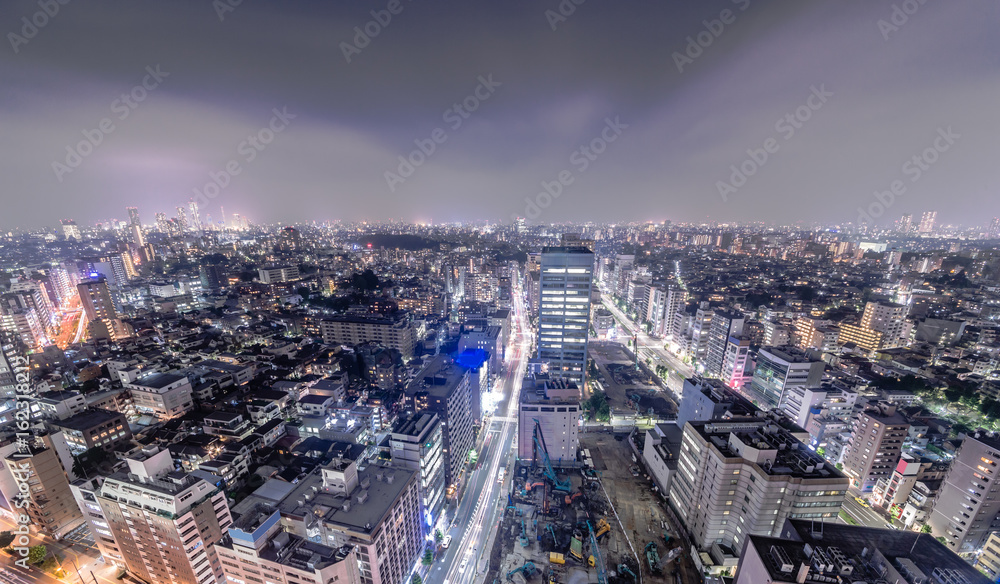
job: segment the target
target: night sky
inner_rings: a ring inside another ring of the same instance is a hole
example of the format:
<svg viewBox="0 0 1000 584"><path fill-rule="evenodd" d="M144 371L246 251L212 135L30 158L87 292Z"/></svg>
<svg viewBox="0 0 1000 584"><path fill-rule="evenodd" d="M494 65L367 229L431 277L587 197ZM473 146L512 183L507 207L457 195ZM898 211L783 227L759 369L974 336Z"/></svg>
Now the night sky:
<svg viewBox="0 0 1000 584"><path fill-rule="evenodd" d="M901 214L937 209L939 222L979 225L1000 214L1000 109L1000 4L996 0L712 1L549 0L496 2L409 0L276 2L225 0L171 1L7 0L0 3L0 125L4 137L0 162L0 228L55 226L62 217L84 224L125 216L124 206L136 205L146 223L201 193L203 214L241 213L258 223L396 218L411 221L505 220L525 215L537 222L627 220L817 222L857 222L860 208L874 212L876 222L887 225Z"/></svg>

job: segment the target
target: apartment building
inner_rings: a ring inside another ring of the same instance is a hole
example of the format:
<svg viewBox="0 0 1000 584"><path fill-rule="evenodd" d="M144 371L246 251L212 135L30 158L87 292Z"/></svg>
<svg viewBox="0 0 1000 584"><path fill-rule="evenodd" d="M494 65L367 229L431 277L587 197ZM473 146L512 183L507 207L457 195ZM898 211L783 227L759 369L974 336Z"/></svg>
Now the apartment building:
<svg viewBox="0 0 1000 584"><path fill-rule="evenodd" d="M707 351L705 361L705 374L717 378L723 378L723 369L728 345L731 337L739 338L742 334L745 321L744 314L725 310L718 310L713 312L709 327Z"/></svg>
<svg viewBox="0 0 1000 584"><path fill-rule="evenodd" d="M264 582L272 584L362 584L356 549L352 544L334 548L282 530L280 511L265 505L259 505L235 520L216 547L226 581L237 584L243 582Z"/></svg>
<svg viewBox="0 0 1000 584"><path fill-rule="evenodd" d="M838 515L849 485L849 479L794 437L802 431L778 416L767 416L685 423L676 472L670 486L669 501L699 549L713 552L717 564L731 563L744 544L748 535L775 535L787 519L815 519L819 521L833 521Z"/></svg>
<svg viewBox="0 0 1000 584"><path fill-rule="evenodd" d="M450 487L457 484L463 474L468 457L474 444L470 378L469 370L456 364L444 354L431 359L424 368L407 387L405 393L406 399L412 406L412 411L428 411L437 414L441 421L443 428L444 451L446 455L445 478L446 484Z"/></svg>
<svg viewBox="0 0 1000 584"><path fill-rule="evenodd" d="M406 584L411 570L423 549L424 541L420 510L419 472L392 465L372 464L360 471L354 461L335 459L328 465L317 469L298 483L278 505L283 522L292 534L335 548L351 545L356 547L361 584Z"/></svg>
<svg viewBox="0 0 1000 584"><path fill-rule="evenodd" d="M434 525L443 511L445 496L445 460L443 430L439 417L431 412L418 412L397 418L388 437L388 454L393 463L415 471L419 471L423 513L428 524Z"/></svg>
<svg viewBox="0 0 1000 584"><path fill-rule="evenodd" d="M168 373L158 373L129 382L124 385L131 390L134 406L138 414L150 415L159 420L167 420L179 417L192 410L194 406L191 383L187 377Z"/></svg>
<svg viewBox="0 0 1000 584"><path fill-rule="evenodd" d="M852 434L843 458L844 472L851 478L851 486L865 493L870 492L880 479L888 479L899 461L903 443L908 434L909 424L903 416L896 411L896 406L888 402L879 402L857 414L852 426Z"/></svg>
<svg viewBox="0 0 1000 584"><path fill-rule="evenodd" d="M102 538L114 562L123 564L133 575L147 582L179 584L213 584L224 577L214 544L219 542L232 521L224 491L212 484L184 472L176 471L168 450L150 447L127 459L127 469L108 476L95 491L79 491L83 498L90 492L99 508L107 529L98 529L94 539Z"/></svg>
<svg viewBox="0 0 1000 584"><path fill-rule="evenodd" d="M55 538L59 538L84 523L84 518L76 504L69 483L66 471L55 448L41 440L36 440L28 445L25 450L14 450L4 458L4 464L17 485L30 485L27 501L27 506L23 508L31 520L30 525L32 529ZM14 501L9 501L7 505L14 505ZM21 493L14 493L16 498Z"/></svg>
<svg viewBox="0 0 1000 584"><path fill-rule="evenodd" d="M778 408L785 398L786 391L794 387L815 387L820 384L825 367L823 362L810 356L805 352L794 347L762 347L758 353L756 365L750 384L744 386L744 394L764 410Z"/></svg>
<svg viewBox="0 0 1000 584"><path fill-rule="evenodd" d="M1000 488L1000 439L997 435L980 431L966 437L959 449L946 476L927 523L931 526L933 535L945 538L946 545L955 552L963 555L974 553L982 547L991 532L1000 530L1000 498L996 495Z"/></svg>
<svg viewBox="0 0 1000 584"><path fill-rule="evenodd" d="M352 315L337 316L325 319L320 324L323 343L333 345L339 344L356 345L368 342L375 342L387 347L397 349L406 361L414 357L414 351L418 338L416 327L405 313L394 317L372 317Z"/></svg>

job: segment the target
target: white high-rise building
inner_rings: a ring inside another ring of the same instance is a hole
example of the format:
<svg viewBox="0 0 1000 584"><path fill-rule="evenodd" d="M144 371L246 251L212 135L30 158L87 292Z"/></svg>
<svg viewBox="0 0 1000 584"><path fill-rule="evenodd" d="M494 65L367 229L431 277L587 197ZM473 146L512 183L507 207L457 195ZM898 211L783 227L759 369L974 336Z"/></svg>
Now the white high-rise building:
<svg viewBox="0 0 1000 584"><path fill-rule="evenodd" d="M541 260L538 353L539 359L548 362L550 376L574 381L582 389L585 379L594 257L590 250L584 247L548 247L543 249Z"/></svg>

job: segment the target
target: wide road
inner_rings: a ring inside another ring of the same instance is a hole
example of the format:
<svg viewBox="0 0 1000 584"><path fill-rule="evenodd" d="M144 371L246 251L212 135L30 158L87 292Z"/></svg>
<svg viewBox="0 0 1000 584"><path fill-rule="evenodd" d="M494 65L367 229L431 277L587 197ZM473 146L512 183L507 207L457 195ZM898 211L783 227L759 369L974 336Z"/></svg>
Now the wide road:
<svg viewBox="0 0 1000 584"><path fill-rule="evenodd" d="M865 526L879 528L887 528L891 527L887 522L885 518L869 506L863 506L856 501L854 492L848 492L847 496L843 505L842 509L845 513L859 524ZM841 522L850 523L842 519L841 519Z"/></svg>
<svg viewBox="0 0 1000 584"><path fill-rule="evenodd" d="M667 384L680 400L684 379L691 377L694 373L693 368L674 355L663 348L663 341L651 337L645 333L617 307L607 294L602 294L602 303L612 314L629 335L637 335L638 347L638 355L641 360L651 359L650 369L655 369L656 365L663 364L670 368L670 374L667 380Z"/></svg>
<svg viewBox="0 0 1000 584"><path fill-rule="evenodd" d="M517 419L519 395L531 345L531 332L527 327L526 313L520 288L515 286L513 309L515 328L508 354L507 368L501 384L504 399L499 405L487 428L477 467L471 474L464 496L457 509L453 526L447 533L453 537L448 549L438 558L425 579L428 584L470 584L485 571L488 555L487 544L507 507L497 503L505 499L516 453ZM504 485L497 481L500 468L508 468Z"/></svg>

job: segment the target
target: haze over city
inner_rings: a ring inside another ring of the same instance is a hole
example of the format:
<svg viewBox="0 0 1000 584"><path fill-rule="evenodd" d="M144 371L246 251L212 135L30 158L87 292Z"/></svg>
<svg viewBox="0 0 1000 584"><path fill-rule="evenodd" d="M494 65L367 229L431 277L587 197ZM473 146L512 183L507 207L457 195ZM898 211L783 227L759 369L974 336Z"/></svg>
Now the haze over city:
<svg viewBox="0 0 1000 584"><path fill-rule="evenodd" d="M852 222L895 180L905 181L908 190L894 201L893 214L918 213L943 196L953 203L940 210L943 224L972 224L999 189L991 160L1000 135L997 6L986 0L959 2L887 2L810 3L748 0L676 3L608 2L507 2L501 5L403 1L385 24L368 25L385 3L98 2L61 4L43 26L25 25L41 9L35 0L19 0L0 7L10 50L0 53L5 89L0 96L0 120L8 140L0 168L7 190L0 228L33 228L49 223L52 208L87 224L120 216L122 207L147 199L151 211L167 211L185 202L235 159L241 170L204 209L218 217L218 205L263 221L403 219L409 221L505 220L534 213L528 204L566 169L574 181L536 220ZM268 125L276 107L296 117L252 159L239 145ZM932 146L939 130L950 128L959 138L915 179L902 166ZM628 127L584 168L570 157L600 136L608 117ZM437 129L444 139L405 181L386 178ZM740 182L733 172L770 138L779 149L733 193L718 184ZM797 129L777 122L806 104L815 87L831 94ZM139 100L120 100L143 83L149 66L163 72ZM102 142L70 166L87 130ZM468 102L476 111L448 111L476 93L481 77L495 84ZM114 129L93 134L105 117Z"/></svg>

